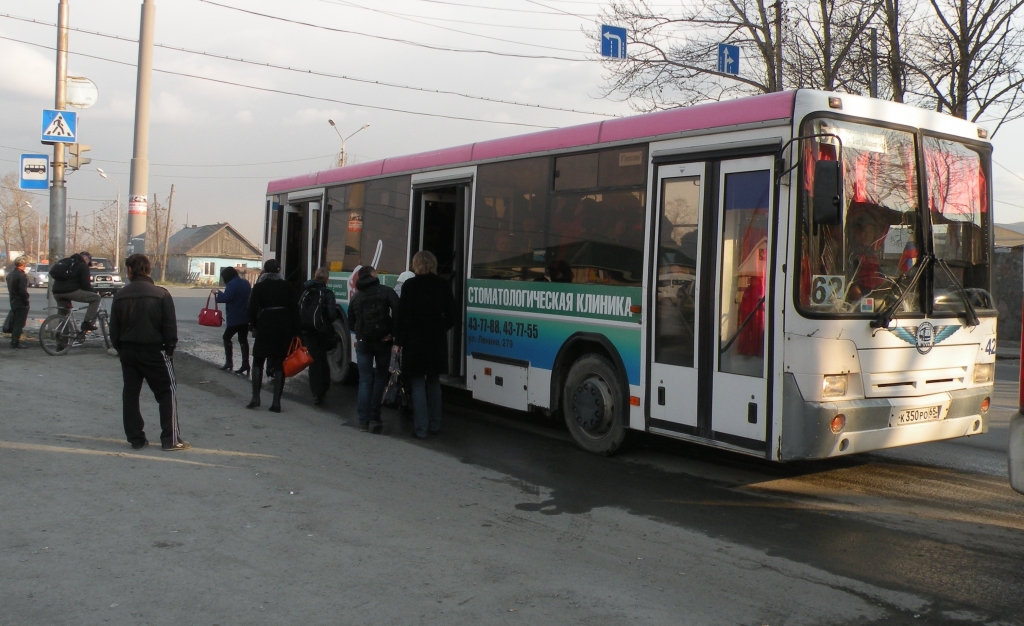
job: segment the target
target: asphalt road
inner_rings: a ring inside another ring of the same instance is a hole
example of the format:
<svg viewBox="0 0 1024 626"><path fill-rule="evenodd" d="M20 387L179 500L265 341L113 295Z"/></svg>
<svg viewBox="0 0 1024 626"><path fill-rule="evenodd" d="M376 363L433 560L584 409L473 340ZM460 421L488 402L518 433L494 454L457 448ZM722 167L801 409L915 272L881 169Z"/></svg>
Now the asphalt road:
<svg viewBox="0 0 1024 626"><path fill-rule="evenodd" d="M119 423L119 366L94 342L60 359L62 376L74 379L74 391L54 393L53 360L37 349L13 354L0 344L0 373L7 401L0 404L0 624L86 623L453 624L509 623L654 624L1024 624L1024 500L1006 485L1003 423L1016 404L1015 361L1000 362L992 432L969 439L816 463L776 465L662 438L639 436L626 453L606 459L579 452L559 423L479 405L457 393L446 393L444 433L423 443L411 440L409 424L390 411L380 436L354 431L354 388L334 387L325 408L313 408L300 382L291 384L282 415L243 409L249 382L184 353L176 358L183 433L196 449L179 454L127 448ZM185 352L215 348L218 331L194 326L199 294L176 293ZM156 411L144 392L144 411L150 421Z"/></svg>

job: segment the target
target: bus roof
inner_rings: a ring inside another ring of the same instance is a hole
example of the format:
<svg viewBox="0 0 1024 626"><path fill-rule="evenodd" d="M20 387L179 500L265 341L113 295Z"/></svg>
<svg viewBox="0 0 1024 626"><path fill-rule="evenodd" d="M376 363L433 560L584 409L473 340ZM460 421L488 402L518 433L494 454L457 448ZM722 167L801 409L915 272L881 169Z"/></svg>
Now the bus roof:
<svg viewBox="0 0 1024 626"><path fill-rule="evenodd" d="M463 164L586 146L653 138L694 130L716 128L786 119L792 117L796 91L786 91L673 109L480 142L409 155L395 157L272 181L268 185L267 194L275 194L381 176L448 167Z"/></svg>

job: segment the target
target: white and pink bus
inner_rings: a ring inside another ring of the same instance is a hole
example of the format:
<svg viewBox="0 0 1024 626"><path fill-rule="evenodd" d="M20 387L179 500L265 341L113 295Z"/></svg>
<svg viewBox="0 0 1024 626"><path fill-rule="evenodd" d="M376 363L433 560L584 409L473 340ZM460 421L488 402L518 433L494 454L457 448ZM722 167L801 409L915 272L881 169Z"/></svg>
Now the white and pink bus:
<svg viewBox="0 0 1024 626"><path fill-rule="evenodd" d="M395 157L272 182L267 191L264 257L280 259L286 278L298 283L326 265L342 307L348 302L347 280L355 266L373 263L388 284L407 268L414 252L433 251L462 311L462 322L449 335L451 371L444 381L487 403L560 415L580 447L596 453L613 453L632 429L687 440L779 461L821 458L984 433L994 377L996 310L990 294L992 246L990 148L985 129L967 121L901 104L843 94L798 90L701 105ZM353 369L350 331L339 321L334 373L340 380Z"/></svg>

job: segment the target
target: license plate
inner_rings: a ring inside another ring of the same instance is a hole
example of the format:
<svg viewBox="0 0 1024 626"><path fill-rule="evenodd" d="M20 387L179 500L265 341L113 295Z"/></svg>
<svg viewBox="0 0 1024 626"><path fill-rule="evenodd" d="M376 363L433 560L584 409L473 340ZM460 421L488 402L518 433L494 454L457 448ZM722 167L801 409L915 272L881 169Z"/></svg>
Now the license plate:
<svg viewBox="0 0 1024 626"><path fill-rule="evenodd" d="M939 419L940 411L940 406L930 406L932 407L917 408L900 411L897 416L896 425L903 425L931 421L935 421Z"/></svg>

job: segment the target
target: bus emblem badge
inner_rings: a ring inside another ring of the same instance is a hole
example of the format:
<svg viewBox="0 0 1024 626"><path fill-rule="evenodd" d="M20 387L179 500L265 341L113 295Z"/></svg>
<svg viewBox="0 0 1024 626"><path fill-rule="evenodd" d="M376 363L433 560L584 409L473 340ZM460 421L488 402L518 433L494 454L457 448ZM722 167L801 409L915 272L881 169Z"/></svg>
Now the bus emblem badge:
<svg viewBox="0 0 1024 626"><path fill-rule="evenodd" d="M935 326L926 321L917 326L900 327L889 329L893 334L902 340L916 347L921 355L929 353L933 347L948 338L959 329L960 325L949 325Z"/></svg>

